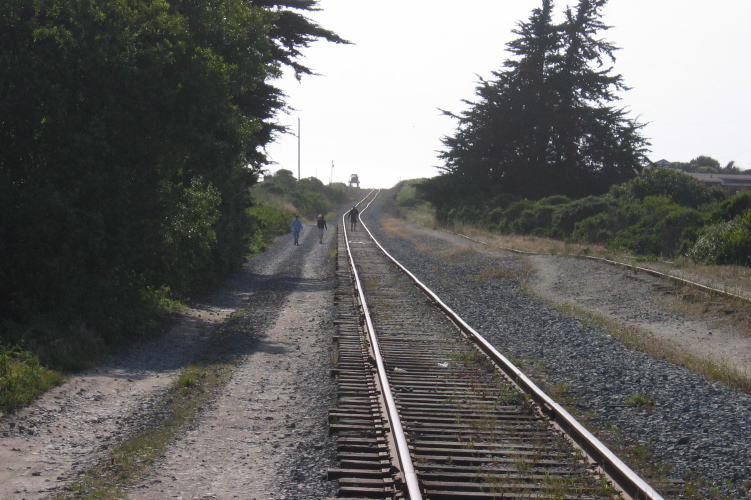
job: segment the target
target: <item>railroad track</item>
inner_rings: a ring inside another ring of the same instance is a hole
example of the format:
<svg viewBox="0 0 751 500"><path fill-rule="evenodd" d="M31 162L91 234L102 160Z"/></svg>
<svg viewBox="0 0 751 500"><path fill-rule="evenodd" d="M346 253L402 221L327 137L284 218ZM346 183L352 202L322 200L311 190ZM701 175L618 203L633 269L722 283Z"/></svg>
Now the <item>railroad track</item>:
<svg viewBox="0 0 751 500"><path fill-rule="evenodd" d="M329 478L338 480L340 498L427 499L491 499L542 498L588 499L613 498L662 498L508 361L478 335L435 296L379 247L362 225L357 232L349 232L347 220L340 225L339 238L336 337L338 356L332 373L338 377L338 406L330 412L330 430L337 433L339 468L329 470ZM373 193L359 204L363 211L378 193Z"/></svg>

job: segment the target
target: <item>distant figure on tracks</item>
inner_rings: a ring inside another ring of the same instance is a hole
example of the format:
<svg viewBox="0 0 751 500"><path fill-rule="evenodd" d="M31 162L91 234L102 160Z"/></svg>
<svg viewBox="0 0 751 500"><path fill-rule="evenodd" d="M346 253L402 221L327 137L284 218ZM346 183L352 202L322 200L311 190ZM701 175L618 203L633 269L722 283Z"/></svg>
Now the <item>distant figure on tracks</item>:
<svg viewBox="0 0 751 500"><path fill-rule="evenodd" d="M356 232L356 228L358 220L359 212L356 207L357 206L353 206L352 210L348 213L348 216L351 223L351 230Z"/></svg>
<svg viewBox="0 0 751 500"><path fill-rule="evenodd" d="M318 216L318 218L317 225L319 233L319 243L322 244L323 242L324 231L327 229L327 225L323 215L322 214Z"/></svg>
<svg viewBox="0 0 751 500"><path fill-rule="evenodd" d="M296 214L294 219L292 223L292 228L294 239L294 245L299 245L299 235L303 228L303 224L299 218L299 215Z"/></svg>

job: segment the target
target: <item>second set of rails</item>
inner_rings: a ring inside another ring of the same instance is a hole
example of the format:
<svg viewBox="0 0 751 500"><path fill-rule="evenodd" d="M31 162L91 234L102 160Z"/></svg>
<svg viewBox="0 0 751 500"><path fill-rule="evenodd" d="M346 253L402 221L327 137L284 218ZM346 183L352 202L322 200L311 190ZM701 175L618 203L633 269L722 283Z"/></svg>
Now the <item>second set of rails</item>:
<svg viewBox="0 0 751 500"><path fill-rule="evenodd" d="M343 220L339 233L337 308L337 355L335 373L339 379L338 405L330 414L331 431L337 433L339 468L330 470L329 476L339 481L339 498L407 498L411 499L530 498L596 499L601 498L662 498L564 410L544 393L383 249L361 223L353 233L347 220ZM359 204L364 211L376 197L375 191Z"/></svg>

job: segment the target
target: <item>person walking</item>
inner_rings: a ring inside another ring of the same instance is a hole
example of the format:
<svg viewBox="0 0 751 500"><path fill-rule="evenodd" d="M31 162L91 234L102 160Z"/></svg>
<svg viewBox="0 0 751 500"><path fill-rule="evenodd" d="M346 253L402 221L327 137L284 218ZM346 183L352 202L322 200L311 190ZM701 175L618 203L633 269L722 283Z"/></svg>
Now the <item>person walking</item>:
<svg viewBox="0 0 751 500"><path fill-rule="evenodd" d="M324 231L327 229L327 225L323 215L322 214L318 216L318 218L317 225L319 233L319 243L322 244L323 242Z"/></svg>
<svg viewBox="0 0 751 500"><path fill-rule="evenodd" d="M358 220L359 212L356 207L357 206L353 206L352 210L349 212L348 216L350 220L351 224L351 230L356 232L356 228Z"/></svg>
<svg viewBox="0 0 751 500"><path fill-rule="evenodd" d="M294 219L292 223L292 228L294 239L294 245L299 245L299 235L303 228L303 224L299 218L299 215L296 214Z"/></svg>

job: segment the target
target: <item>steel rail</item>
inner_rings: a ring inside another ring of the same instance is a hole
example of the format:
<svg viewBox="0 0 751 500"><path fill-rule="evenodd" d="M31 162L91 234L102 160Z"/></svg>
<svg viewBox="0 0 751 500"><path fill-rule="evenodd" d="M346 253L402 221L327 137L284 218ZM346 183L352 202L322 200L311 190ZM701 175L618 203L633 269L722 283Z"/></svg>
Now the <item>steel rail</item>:
<svg viewBox="0 0 751 500"><path fill-rule="evenodd" d="M347 256L363 311L366 327L371 344L374 358L376 364L378 377L386 405L386 409L389 419L389 424L397 451L397 457L404 479L410 500L422 500L422 493L414 467L404 431L387 375L387 371L381 353L375 330L359 276L350 247L347 233L346 214L342 218L344 230L344 240L346 244ZM366 210L381 191L377 191L373 198L362 211ZM359 203L361 203L366 199L372 192Z"/></svg>
<svg viewBox="0 0 751 500"><path fill-rule="evenodd" d="M463 331L473 339L481 350L494 360L510 379L519 386L522 391L530 395L552 421L562 428L625 493L635 500L664 500L662 496L625 464L597 438L585 428L567 411L546 394L520 370L468 324L412 273L392 256L376 239L362 220L361 225L375 244L385 255L390 260L414 281L416 285L450 317L458 326Z"/></svg>

